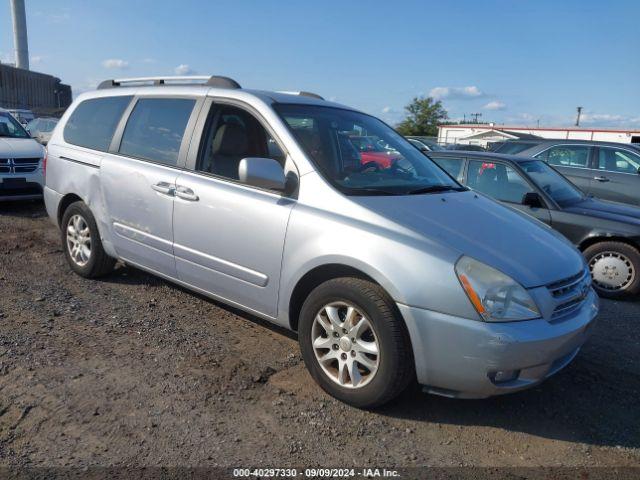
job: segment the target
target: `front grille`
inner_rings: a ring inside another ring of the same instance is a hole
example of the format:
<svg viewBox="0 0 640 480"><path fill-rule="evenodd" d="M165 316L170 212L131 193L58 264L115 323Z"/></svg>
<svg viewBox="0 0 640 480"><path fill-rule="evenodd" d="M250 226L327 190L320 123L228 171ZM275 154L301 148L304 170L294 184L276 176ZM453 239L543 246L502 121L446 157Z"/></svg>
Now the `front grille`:
<svg viewBox="0 0 640 480"><path fill-rule="evenodd" d="M579 309L586 298L591 284L591 279L590 274L586 268L584 270L572 276L556 282L550 283L547 287L551 295L557 302L552 314L552 321L560 319L569 315Z"/></svg>
<svg viewBox="0 0 640 480"><path fill-rule="evenodd" d="M36 171L39 166L40 158L0 158L0 173L31 173Z"/></svg>
<svg viewBox="0 0 640 480"><path fill-rule="evenodd" d="M37 158L14 158L12 162L16 165L35 164L37 165L41 159Z"/></svg>
<svg viewBox="0 0 640 480"><path fill-rule="evenodd" d="M37 169L37 165L33 165L31 166L15 166L14 168L14 172L17 173L29 173L34 171Z"/></svg>

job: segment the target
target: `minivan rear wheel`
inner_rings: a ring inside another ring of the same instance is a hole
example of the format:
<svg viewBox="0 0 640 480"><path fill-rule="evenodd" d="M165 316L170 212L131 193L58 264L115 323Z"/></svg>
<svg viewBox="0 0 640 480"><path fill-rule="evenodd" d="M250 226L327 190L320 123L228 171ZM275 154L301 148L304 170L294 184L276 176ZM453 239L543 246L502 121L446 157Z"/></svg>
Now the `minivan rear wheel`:
<svg viewBox="0 0 640 480"><path fill-rule="evenodd" d="M299 322L299 341L304 361L313 378L326 392L344 402L359 408L372 408L388 402L401 393L415 376L413 358L408 333L393 301L380 286L362 279L345 277L329 280L314 289L303 304Z"/></svg>
<svg viewBox="0 0 640 480"><path fill-rule="evenodd" d="M640 252L632 246L623 242L606 241L595 244L584 250L584 254L593 279L593 285L600 296L608 298L622 298L640 293Z"/></svg>
<svg viewBox="0 0 640 480"><path fill-rule="evenodd" d="M61 240L67 261L74 272L86 278L94 278L102 276L112 271L116 260L106 254L103 248L95 219L90 210L84 202L79 201L71 204L64 213L61 224Z"/></svg>

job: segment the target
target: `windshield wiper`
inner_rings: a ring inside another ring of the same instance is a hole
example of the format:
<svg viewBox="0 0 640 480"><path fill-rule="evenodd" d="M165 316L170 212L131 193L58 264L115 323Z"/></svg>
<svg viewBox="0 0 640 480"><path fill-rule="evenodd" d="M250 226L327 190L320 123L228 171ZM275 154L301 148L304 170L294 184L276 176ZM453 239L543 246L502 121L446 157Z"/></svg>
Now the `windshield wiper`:
<svg viewBox="0 0 640 480"><path fill-rule="evenodd" d="M417 189L409 191L405 194L414 195L430 193L434 193L450 191L464 191L467 189L464 187L459 187L448 185L431 185L433 186L424 187Z"/></svg>
<svg viewBox="0 0 640 480"><path fill-rule="evenodd" d="M388 196L401 195L401 193L380 189L372 188L354 188L352 189L347 187L349 195L362 196Z"/></svg>

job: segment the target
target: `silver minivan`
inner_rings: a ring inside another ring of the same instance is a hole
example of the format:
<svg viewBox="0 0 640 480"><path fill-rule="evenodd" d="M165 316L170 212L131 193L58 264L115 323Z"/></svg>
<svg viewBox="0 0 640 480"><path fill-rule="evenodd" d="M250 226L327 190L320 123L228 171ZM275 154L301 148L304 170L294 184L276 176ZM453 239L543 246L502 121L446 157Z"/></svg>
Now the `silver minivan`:
<svg viewBox="0 0 640 480"><path fill-rule="evenodd" d="M557 233L540 223L463 187L387 125L374 117L305 92L273 92L246 90L227 77L108 79L94 92L80 95L58 124L49 143L45 195L47 211L60 230L64 251L72 270L89 279L110 273L116 259L297 332L303 357L312 377L330 394L356 407L374 407L395 398L411 381L418 381L426 391L451 397L478 398L520 390L539 383L570 363L591 332L599 305L582 255ZM353 143L364 136L377 139L392 155L364 155Z"/></svg>

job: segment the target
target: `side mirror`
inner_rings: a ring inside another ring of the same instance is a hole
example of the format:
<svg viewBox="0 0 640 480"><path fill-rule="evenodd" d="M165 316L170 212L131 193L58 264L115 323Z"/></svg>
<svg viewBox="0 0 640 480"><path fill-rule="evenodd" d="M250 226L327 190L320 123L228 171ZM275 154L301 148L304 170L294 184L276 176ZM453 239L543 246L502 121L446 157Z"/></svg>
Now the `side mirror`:
<svg viewBox="0 0 640 480"><path fill-rule="evenodd" d="M284 191L286 187L286 180L283 167L276 160L269 158L248 157L241 160L238 169L239 179L242 183L261 188L280 191Z"/></svg>
<svg viewBox="0 0 640 480"><path fill-rule="evenodd" d="M545 204L540 196L537 192L528 192L523 195L522 201L522 205L528 206L532 208L545 208Z"/></svg>

